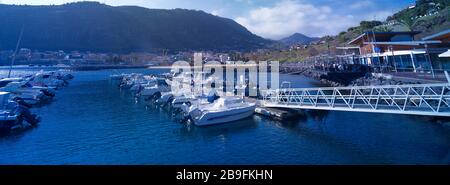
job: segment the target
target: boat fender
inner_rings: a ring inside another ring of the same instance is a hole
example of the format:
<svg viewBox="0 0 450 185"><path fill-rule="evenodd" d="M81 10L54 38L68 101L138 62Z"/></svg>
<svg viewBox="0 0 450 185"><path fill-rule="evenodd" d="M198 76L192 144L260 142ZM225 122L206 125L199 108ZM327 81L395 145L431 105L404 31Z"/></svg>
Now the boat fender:
<svg viewBox="0 0 450 185"><path fill-rule="evenodd" d="M31 114L31 113L28 108L22 107L24 106L18 105L15 111L19 116L19 122L23 123L23 120L27 121L29 123L33 126L36 126L40 121L40 117L39 117L35 114Z"/></svg>

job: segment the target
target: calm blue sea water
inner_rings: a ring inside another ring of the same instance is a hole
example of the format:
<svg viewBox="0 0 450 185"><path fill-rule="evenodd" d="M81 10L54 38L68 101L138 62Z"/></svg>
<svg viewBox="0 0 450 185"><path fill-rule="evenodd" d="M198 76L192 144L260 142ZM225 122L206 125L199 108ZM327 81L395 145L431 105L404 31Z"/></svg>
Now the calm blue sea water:
<svg viewBox="0 0 450 185"><path fill-rule="evenodd" d="M146 108L145 103L137 102L126 92L121 91L109 81L108 76L113 73L132 72L160 73L160 70L106 70L102 71L75 72L75 78L67 88L60 90L52 103L41 108L35 108L31 111L42 116L42 122L40 126L22 133L0 137L0 164L450 164L450 129L440 124L429 122L420 117L397 115L339 112L329 112L319 115L310 116L306 119L290 123L282 123L257 116L231 124L208 127L187 126L173 121L164 110ZM310 87L316 82L300 76L281 75L282 80L292 81L294 87ZM0 70L0 77L6 74L5 70ZM25 71L18 70L13 74L21 74Z"/></svg>

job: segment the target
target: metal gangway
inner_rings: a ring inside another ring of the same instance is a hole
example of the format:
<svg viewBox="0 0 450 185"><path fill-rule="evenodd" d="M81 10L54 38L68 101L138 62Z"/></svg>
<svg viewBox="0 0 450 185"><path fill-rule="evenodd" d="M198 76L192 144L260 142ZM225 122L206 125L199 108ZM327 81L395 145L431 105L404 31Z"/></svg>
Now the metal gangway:
<svg viewBox="0 0 450 185"><path fill-rule="evenodd" d="M361 112L380 113L403 114L415 115L438 116L450 117L450 83L444 83L440 84L420 84L398 85L366 86L332 87L308 88L290 88L271 90L267 90L263 92L263 99L260 104L264 107L302 109L327 110Z"/></svg>

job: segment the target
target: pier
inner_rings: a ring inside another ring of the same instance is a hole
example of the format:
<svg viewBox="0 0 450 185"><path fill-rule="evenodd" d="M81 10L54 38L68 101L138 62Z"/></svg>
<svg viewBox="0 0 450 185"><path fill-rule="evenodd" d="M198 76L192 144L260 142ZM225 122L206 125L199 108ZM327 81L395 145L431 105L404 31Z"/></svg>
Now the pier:
<svg viewBox="0 0 450 185"><path fill-rule="evenodd" d="M305 109L362 112L381 113L435 116L450 117L450 83L444 83L440 84L420 84L398 85L370 86L331 87L325 88L294 88L270 90L266 91L261 102L261 107L276 108Z"/></svg>

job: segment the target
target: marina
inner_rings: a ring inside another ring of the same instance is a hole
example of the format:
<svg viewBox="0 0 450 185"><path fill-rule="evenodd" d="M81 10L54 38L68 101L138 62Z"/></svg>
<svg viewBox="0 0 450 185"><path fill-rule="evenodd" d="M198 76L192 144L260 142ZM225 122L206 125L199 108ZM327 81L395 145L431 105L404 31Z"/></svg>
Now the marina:
<svg viewBox="0 0 450 185"><path fill-rule="evenodd" d="M230 123L207 126L197 126L196 124L182 123L155 101L146 101L146 96L138 98L130 85L127 89L119 88L117 81L110 78L122 74L145 74L156 78L161 74L170 72L166 69L117 69L94 71L74 71L70 73L75 77L68 86L60 89L54 99L48 105L30 108L31 113L41 116L40 126L25 131L0 137L0 163L5 164L199 164L369 164L448 164L450 160L449 134L450 130L446 123L433 121L430 117L420 116L330 111L304 111L293 119L280 120L269 118L275 113L286 114L290 111L270 111L268 116L260 109L261 114L254 114ZM291 82L292 88L316 87L321 85L318 81L297 75L280 74L280 80ZM148 80L156 83L146 82L144 88L151 89L165 83L160 80ZM28 73L35 74L41 70L19 70L13 70L13 76ZM246 98L245 102L258 104L252 99ZM2 70L1 75L7 75L7 70ZM159 97L167 97L164 91Z"/></svg>
<svg viewBox="0 0 450 185"><path fill-rule="evenodd" d="M193 73L189 72L173 73L162 75L166 77L158 77L150 75L136 74L129 74L113 75L109 77L114 81L120 80L119 89L128 89L133 93L136 98L142 98L146 101L150 101L154 104L156 104L163 108L167 108L174 114L181 114L181 120L193 123L198 126L205 126L219 124L228 123L252 116L255 111L256 106L256 102L248 102L242 97L226 94L222 97L217 94L223 86L211 77L206 78L206 73ZM196 89L184 88L191 85L194 87L192 78L199 74L203 79L200 85L201 93L197 94L192 93ZM216 84L217 88L208 88L207 83ZM176 90L171 88L176 87L178 83L184 87ZM181 81L176 82L177 79ZM235 91L238 89L232 89Z"/></svg>
<svg viewBox="0 0 450 185"><path fill-rule="evenodd" d="M42 2L8 0L0 3L0 55L0 167L7 167L0 174L14 178L16 174L54 178L99 176L111 178L124 177L128 180L141 176L148 181L158 180L187 184L199 182L208 183L227 182L274 183L280 180L302 181L308 177L316 180L361 177L365 179L382 179L383 173L406 174L407 180L422 176L428 179L436 179L426 173L446 176L439 168L437 173L428 168L422 172L388 168L395 165L450 165L450 0L369 0L319 1L297 0L262 1L161 1L105 2L66 0ZM343 165L334 172L320 170L334 165ZM54 169L24 169L47 165ZM370 172L370 165L387 165Z"/></svg>

